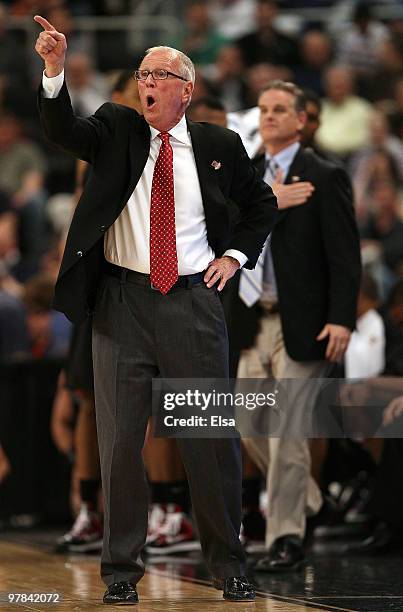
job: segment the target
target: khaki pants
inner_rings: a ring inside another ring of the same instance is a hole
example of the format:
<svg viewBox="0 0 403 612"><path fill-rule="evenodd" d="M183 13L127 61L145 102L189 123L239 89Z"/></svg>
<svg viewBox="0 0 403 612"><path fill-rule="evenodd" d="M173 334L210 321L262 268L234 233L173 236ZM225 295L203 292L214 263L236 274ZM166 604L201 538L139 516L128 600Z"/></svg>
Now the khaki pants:
<svg viewBox="0 0 403 612"><path fill-rule="evenodd" d="M305 533L306 516L316 514L320 509L322 502L320 490L310 474L310 452L307 440L267 437L243 438L243 443L252 458L267 477L268 511L266 537L266 546L270 547L274 540L282 536L293 534L303 538ZM292 405L292 415L302 423L311 417L316 398L312 390L312 384L306 384L307 379L325 377L330 365L325 361L298 362L291 359L285 349L280 318L279 314L268 314L262 320L262 326L254 347L241 353L238 371L238 378L250 378L254 379L272 377L279 379L299 379L300 383L292 382L287 402Z"/></svg>

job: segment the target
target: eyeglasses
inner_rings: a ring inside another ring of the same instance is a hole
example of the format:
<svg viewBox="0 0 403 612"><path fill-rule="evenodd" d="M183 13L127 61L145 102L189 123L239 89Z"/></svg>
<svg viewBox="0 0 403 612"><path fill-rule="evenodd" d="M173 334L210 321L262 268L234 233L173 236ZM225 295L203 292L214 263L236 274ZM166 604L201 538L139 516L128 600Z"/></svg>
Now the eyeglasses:
<svg viewBox="0 0 403 612"><path fill-rule="evenodd" d="M147 79L150 73L154 80L163 80L167 79L169 75L187 82L187 79L181 76L171 72L164 69L157 69L151 70L143 69L139 69L134 71L133 75L136 80L142 81Z"/></svg>

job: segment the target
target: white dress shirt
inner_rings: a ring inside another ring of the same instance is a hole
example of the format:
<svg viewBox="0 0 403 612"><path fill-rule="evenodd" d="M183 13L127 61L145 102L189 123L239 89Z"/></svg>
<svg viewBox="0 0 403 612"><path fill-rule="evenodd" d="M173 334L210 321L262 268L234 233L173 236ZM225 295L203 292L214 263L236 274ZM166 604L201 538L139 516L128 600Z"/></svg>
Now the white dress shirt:
<svg viewBox="0 0 403 612"><path fill-rule="evenodd" d="M200 187L192 145L184 115L179 123L169 131L171 144L173 151L175 210L176 240L179 275L193 274L205 270L216 255L208 244L205 216ZM105 234L104 245L105 258L111 263L143 273L150 274L150 211L152 178L161 143L157 130L150 125L151 136L149 156L144 169L135 189L118 218ZM50 78L43 74L43 88L45 98L56 98L64 82L64 71L60 75ZM247 260L246 255L234 249L229 249L223 254L235 258L243 266Z"/></svg>

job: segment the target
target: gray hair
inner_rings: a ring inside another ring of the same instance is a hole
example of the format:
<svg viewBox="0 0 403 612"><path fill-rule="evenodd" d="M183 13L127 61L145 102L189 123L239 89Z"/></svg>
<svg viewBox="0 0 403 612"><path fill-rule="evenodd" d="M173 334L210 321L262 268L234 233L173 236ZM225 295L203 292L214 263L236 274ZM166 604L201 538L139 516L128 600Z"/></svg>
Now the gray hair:
<svg viewBox="0 0 403 612"><path fill-rule="evenodd" d="M182 76L194 84L195 82L195 70L194 65L190 58L180 51L176 49L166 46L156 46L147 49L145 53L145 57L149 55L150 53L160 51L164 52L168 54L170 59L172 60L179 59L179 68Z"/></svg>
<svg viewBox="0 0 403 612"><path fill-rule="evenodd" d="M292 82L285 81L279 80L272 80L260 91L259 96L266 92L266 91L275 90L286 92L294 97L294 107L297 112L302 112L306 110L306 102L304 92L297 85Z"/></svg>

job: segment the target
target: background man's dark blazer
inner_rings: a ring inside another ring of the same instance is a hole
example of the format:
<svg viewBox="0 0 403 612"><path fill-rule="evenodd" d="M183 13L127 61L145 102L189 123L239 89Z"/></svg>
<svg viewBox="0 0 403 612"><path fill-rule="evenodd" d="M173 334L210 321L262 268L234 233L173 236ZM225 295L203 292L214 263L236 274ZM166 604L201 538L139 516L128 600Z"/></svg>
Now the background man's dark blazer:
<svg viewBox="0 0 403 612"><path fill-rule="evenodd" d="M150 129L144 118L131 109L117 104L106 103L89 119L76 118L73 114L66 84L56 99L45 99L39 93L39 105L43 129L48 140L63 150L91 163L92 170L73 217L55 291L54 308L63 311L75 324L83 321L92 308L102 267L104 233L114 222L126 204L142 173L148 158L150 143ZM250 162L239 136L234 132L217 126L188 122L200 185L206 221L208 243L219 258L227 248L237 249L248 257L247 267L254 267L267 235L272 227L277 214L276 200L268 186L263 182ZM230 199L240 206L239 221L230 234Z"/></svg>
<svg viewBox="0 0 403 612"><path fill-rule="evenodd" d="M272 236L271 245L278 291L281 321L286 349L291 358L297 361L319 360L324 358L328 340L318 343L315 339L326 323L338 324L353 329L355 325L357 296L359 288L361 267L358 233L354 217L352 190L349 179L343 168L324 161L308 149L300 148L291 166L285 182L290 183L297 180L310 181L316 189L306 204L280 211ZM235 351L252 346L259 327L260 310L258 305L248 309L238 297L239 277L228 288L225 298L225 304L231 349ZM264 169L264 155L256 159L256 166L262 176Z"/></svg>

